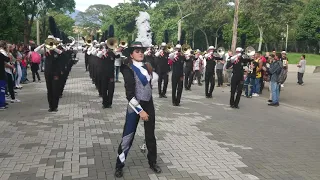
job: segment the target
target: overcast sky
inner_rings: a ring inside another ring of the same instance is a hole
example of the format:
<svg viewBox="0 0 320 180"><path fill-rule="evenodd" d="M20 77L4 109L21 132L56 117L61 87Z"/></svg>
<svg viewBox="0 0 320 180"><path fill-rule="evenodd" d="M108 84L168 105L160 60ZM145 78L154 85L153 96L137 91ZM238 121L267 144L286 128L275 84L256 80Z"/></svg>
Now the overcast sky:
<svg viewBox="0 0 320 180"><path fill-rule="evenodd" d="M90 5L99 4L103 4L110 5L112 7L116 6L118 3L122 3L125 1L123 0L75 0L76 4L76 9L81 11L85 11ZM127 1L129 0L125 0Z"/></svg>

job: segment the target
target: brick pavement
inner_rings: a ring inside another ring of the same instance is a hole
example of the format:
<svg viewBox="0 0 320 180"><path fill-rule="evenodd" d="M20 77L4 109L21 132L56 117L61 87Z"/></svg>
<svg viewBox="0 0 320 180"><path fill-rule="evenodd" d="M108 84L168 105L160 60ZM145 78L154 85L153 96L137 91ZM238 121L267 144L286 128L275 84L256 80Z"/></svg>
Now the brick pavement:
<svg viewBox="0 0 320 180"><path fill-rule="evenodd" d="M277 179L283 180L320 179L320 157L318 151L320 147L320 122L317 113L312 111L302 111L294 106L284 105L277 108L267 107L263 98L247 99L241 99L240 110L232 110L227 105L229 93L229 88L215 88L213 99L206 99L203 95L204 87L193 86L193 91L184 91L181 106L173 107L170 100L170 88L168 94L168 99L159 99L155 89L154 96L156 112L156 132L158 148L158 161L163 170L162 174L156 175L149 169L146 154L142 153L139 148L143 141L143 123L139 124L135 140L124 169L124 179L157 179L161 180L170 179L230 179L234 180ZM83 60L73 68L63 97L60 102L58 113L47 113L47 107L45 83L32 83L25 86L19 93L18 97L23 102L19 104L10 104L10 109L0 113L0 180L9 179L28 179L32 180L41 179L81 179L85 180L102 179L113 179L117 147L120 142L127 102L125 98L123 83L116 84L116 88L113 109L102 110L101 99L84 70Z"/></svg>

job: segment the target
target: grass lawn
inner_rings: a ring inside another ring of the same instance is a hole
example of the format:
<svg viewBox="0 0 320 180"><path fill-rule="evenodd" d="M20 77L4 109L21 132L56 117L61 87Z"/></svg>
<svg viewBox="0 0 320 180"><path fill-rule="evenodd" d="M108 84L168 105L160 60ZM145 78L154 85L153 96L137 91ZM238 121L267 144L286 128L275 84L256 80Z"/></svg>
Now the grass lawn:
<svg viewBox="0 0 320 180"><path fill-rule="evenodd" d="M307 62L307 65L313 65L320 66L320 55L312 54L305 54ZM298 64L299 61L302 54L303 53L292 53L288 52L287 56L289 60L289 64Z"/></svg>

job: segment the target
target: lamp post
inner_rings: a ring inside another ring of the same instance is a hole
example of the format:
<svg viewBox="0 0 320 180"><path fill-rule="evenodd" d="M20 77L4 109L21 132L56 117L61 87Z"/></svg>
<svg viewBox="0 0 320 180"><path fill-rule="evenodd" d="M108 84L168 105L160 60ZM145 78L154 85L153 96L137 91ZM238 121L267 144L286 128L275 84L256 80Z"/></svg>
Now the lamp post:
<svg viewBox="0 0 320 180"><path fill-rule="evenodd" d="M188 14L179 19L178 24L178 41L180 41L181 33L181 24L183 23L181 23L183 19L191 15L191 13Z"/></svg>
<svg viewBox="0 0 320 180"><path fill-rule="evenodd" d="M286 44L285 49L287 52L288 40L289 30L289 26L287 22L286 26L287 24L287 30L285 38L286 36Z"/></svg>
<svg viewBox="0 0 320 180"><path fill-rule="evenodd" d="M225 23L221 25L220 26L217 30L216 33L215 44L215 48L217 48L218 34L218 32L220 29L221 28L227 23Z"/></svg>

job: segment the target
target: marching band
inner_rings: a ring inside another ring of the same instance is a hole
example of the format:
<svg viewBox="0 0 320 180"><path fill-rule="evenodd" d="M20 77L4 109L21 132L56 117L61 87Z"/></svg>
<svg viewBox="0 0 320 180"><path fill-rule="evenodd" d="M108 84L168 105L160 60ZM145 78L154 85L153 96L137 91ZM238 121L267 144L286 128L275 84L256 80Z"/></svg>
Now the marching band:
<svg viewBox="0 0 320 180"><path fill-rule="evenodd" d="M115 82L119 82L119 71L123 74L128 106L122 140L119 146L117 159L115 177L121 177L124 175L122 170L134 137L138 122L140 118L145 121L145 140L148 151L148 157L150 168L156 173L161 173L161 169L156 162L157 156L156 139L154 134L155 124L155 113L152 95L152 87L158 85L159 98L167 98L166 94L169 80L169 73L171 70L172 94L172 102L173 106L180 106L182 93L184 87L186 91L191 91L191 87L195 79L201 87L201 77L203 77L205 82L205 93L206 98L212 98L212 94L215 86L215 70L217 64L224 65L225 49L211 46L203 53L199 50L194 50L187 44L179 44L185 40L180 41L174 46L168 42L168 36L160 46L154 45L145 46L142 42L136 41L129 44L125 40L118 41L114 36L113 24L104 32L101 38L90 36L82 37L84 41L83 50L85 54L85 68L96 87L100 97L102 97L102 108L112 108L113 99L115 88ZM73 64L77 63L76 54L73 50L75 42L74 38L68 37L57 29L54 19L50 16L49 23L51 33L43 44L36 48L35 51L46 56L45 69L45 74L47 89L47 94L49 105L49 112L54 112L58 111L59 98L61 98L68 76ZM245 82L245 72L251 74L257 66L252 57L256 52L251 46L244 50L238 47L234 56L229 51L227 59L226 68L232 70L230 102L230 108L239 108L240 99ZM222 85L221 78L217 85ZM251 87L247 83L246 88Z"/></svg>

